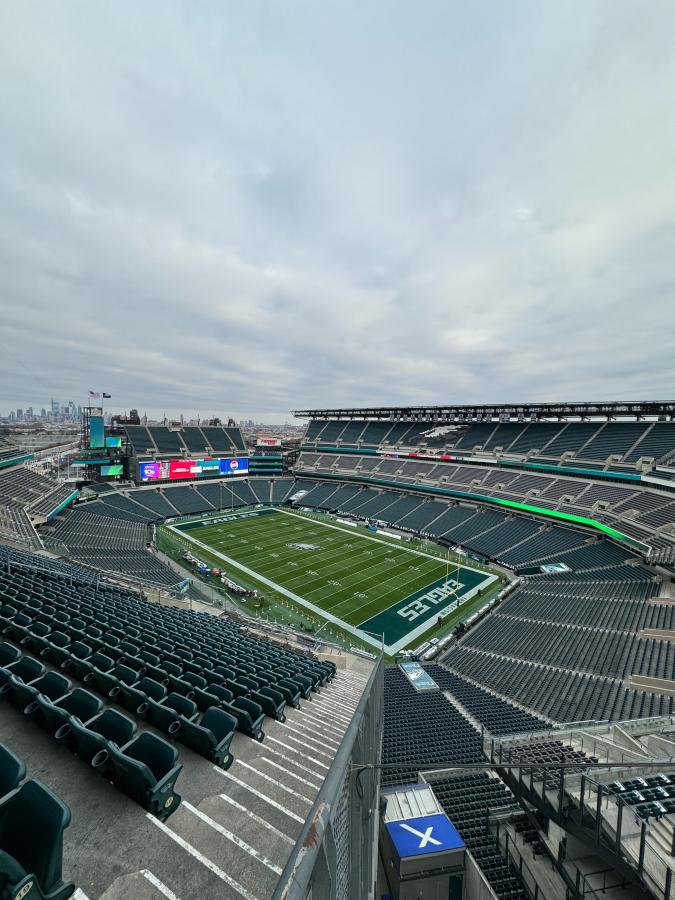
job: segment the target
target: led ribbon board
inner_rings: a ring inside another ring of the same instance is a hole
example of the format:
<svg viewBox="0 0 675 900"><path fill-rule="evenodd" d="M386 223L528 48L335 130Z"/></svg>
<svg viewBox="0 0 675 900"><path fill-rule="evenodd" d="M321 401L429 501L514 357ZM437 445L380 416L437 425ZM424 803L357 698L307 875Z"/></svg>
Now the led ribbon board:
<svg viewBox="0 0 675 900"><path fill-rule="evenodd" d="M648 545L594 519L500 498L491 497L486 495L451 489L416 485L403 482L392 482L386 479L368 478L360 476L336 475L327 475L323 474L313 476L324 479L392 486L420 493L430 493L466 499L520 510L536 514L538 516L560 520L584 526L606 534L614 539L627 544L646 553L651 549Z"/></svg>

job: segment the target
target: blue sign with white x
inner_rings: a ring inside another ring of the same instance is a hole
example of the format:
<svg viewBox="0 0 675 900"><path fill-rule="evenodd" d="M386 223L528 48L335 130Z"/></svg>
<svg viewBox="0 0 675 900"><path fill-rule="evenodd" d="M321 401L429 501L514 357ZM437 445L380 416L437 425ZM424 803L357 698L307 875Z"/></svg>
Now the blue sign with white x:
<svg viewBox="0 0 675 900"><path fill-rule="evenodd" d="M398 853L401 858L465 848L464 842L448 818L443 813L429 816L387 823L387 828Z"/></svg>

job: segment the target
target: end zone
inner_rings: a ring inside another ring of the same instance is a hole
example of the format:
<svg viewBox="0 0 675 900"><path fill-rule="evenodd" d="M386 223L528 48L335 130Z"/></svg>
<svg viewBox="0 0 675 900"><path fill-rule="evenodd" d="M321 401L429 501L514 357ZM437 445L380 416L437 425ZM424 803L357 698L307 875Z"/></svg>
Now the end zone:
<svg viewBox="0 0 675 900"><path fill-rule="evenodd" d="M358 625L358 628L375 634L384 634L388 653L393 654L404 648L430 628L432 619L452 612L471 599L479 592L498 580L496 575L487 575L483 572L462 566L459 571L453 570L454 577L444 577L422 588ZM415 627L408 627L415 621Z"/></svg>

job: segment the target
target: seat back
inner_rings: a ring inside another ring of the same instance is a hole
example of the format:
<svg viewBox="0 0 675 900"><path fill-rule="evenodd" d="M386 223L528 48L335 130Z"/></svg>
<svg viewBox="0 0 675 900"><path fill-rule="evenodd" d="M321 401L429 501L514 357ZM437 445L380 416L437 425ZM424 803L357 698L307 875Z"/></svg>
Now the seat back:
<svg viewBox="0 0 675 900"><path fill-rule="evenodd" d="M213 734L218 744L229 736L231 738L236 729L237 723L235 718L223 710L215 707L211 707L204 712L200 723L201 727L209 729Z"/></svg>
<svg viewBox="0 0 675 900"><path fill-rule="evenodd" d="M155 667L160 665L160 657L153 653L143 649L144 650L139 651L138 656L143 662L147 664Z"/></svg>
<svg viewBox="0 0 675 900"><path fill-rule="evenodd" d="M161 664L161 668L165 671L167 675L171 675L175 677L182 677L182 670L180 666L165 659Z"/></svg>
<svg viewBox="0 0 675 900"><path fill-rule="evenodd" d="M195 722L182 718L181 722L181 726L178 739L195 752L208 759L212 759L218 742L211 729Z"/></svg>
<svg viewBox="0 0 675 900"><path fill-rule="evenodd" d="M127 666L119 663L114 669L112 673L119 681L129 685L135 684L138 679L138 672Z"/></svg>
<svg viewBox="0 0 675 900"><path fill-rule="evenodd" d="M70 680L57 672L49 671L29 685L33 688L37 688L38 692L46 696L53 701L55 701L65 696L70 690L72 685Z"/></svg>
<svg viewBox="0 0 675 900"><path fill-rule="evenodd" d="M60 649L64 648L71 643L71 639L68 635L61 631L53 631L50 636L49 642L50 646Z"/></svg>
<svg viewBox="0 0 675 900"><path fill-rule="evenodd" d="M88 727L92 730L102 735L108 740L113 742L119 746L122 746L132 739L137 729L135 722L123 714L113 709L106 709L89 723Z"/></svg>
<svg viewBox="0 0 675 900"><path fill-rule="evenodd" d="M44 622L35 622L30 629L31 636L44 637L49 634L50 630L49 625Z"/></svg>
<svg viewBox="0 0 675 900"><path fill-rule="evenodd" d="M26 767L23 761L4 745L0 744L0 798L16 788L25 777L26 771Z"/></svg>
<svg viewBox="0 0 675 900"><path fill-rule="evenodd" d="M115 745L110 745L110 771L112 779L115 785L137 803L145 808L149 808L149 800L156 783L156 778L147 764L134 758L128 756Z"/></svg>
<svg viewBox="0 0 675 900"><path fill-rule="evenodd" d="M148 677L143 677L135 686L138 690L142 692L147 696L157 701L161 701L167 694L166 687L153 679Z"/></svg>
<svg viewBox="0 0 675 900"><path fill-rule="evenodd" d="M237 697L232 703L237 707L243 710L249 714L254 723L263 718L263 712L261 706L257 703L244 697Z"/></svg>
<svg viewBox="0 0 675 900"><path fill-rule="evenodd" d="M227 702L231 702L233 698L233 693L228 689L220 685L212 685L208 687L208 692L216 696L222 701Z"/></svg>
<svg viewBox="0 0 675 900"><path fill-rule="evenodd" d="M149 731L145 731L140 734L129 744L124 749L125 755L144 763L151 771L158 782L175 767L178 761L178 752L176 748L158 736Z"/></svg>
<svg viewBox="0 0 675 900"><path fill-rule="evenodd" d="M206 679L201 676L187 670L182 676L184 680L196 687L203 689L206 687L207 683Z"/></svg>
<svg viewBox="0 0 675 900"><path fill-rule="evenodd" d="M107 655L97 650L89 659L89 663L96 668L103 672L106 672L112 669L114 665L113 659Z"/></svg>
<svg viewBox="0 0 675 900"><path fill-rule="evenodd" d="M70 823L71 815L69 808L48 788L38 781L29 780L0 804L0 847L20 864L26 872L35 874L43 893L47 893L62 885L62 865L63 833Z"/></svg>
<svg viewBox="0 0 675 900"><path fill-rule="evenodd" d="M45 666L37 660L27 656L23 656L6 668L26 683L34 680L42 675L45 671Z"/></svg>
<svg viewBox="0 0 675 900"><path fill-rule="evenodd" d="M101 700L90 692L78 687L58 700L55 705L71 715L77 716L84 724L95 716L101 711L103 704Z"/></svg>
<svg viewBox="0 0 675 900"><path fill-rule="evenodd" d="M0 645L0 668L11 664L17 660L21 655L19 649L12 644L3 641Z"/></svg>
<svg viewBox="0 0 675 900"><path fill-rule="evenodd" d="M37 708L33 717L37 724L53 736L61 726L68 724L70 719L71 713L54 703L46 696L38 694L36 698ZM67 699L68 695L61 699Z"/></svg>
<svg viewBox="0 0 675 900"><path fill-rule="evenodd" d="M75 641L68 646L68 651L71 655L80 660L83 660L91 657L92 653L92 647L81 641Z"/></svg>
<svg viewBox="0 0 675 900"><path fill-rule="evenodd" d="M163 704L169 707L188 719L194 717L197 711L197 707L194 701L188 699L178 693L172 692L163 700Z"/></svg>

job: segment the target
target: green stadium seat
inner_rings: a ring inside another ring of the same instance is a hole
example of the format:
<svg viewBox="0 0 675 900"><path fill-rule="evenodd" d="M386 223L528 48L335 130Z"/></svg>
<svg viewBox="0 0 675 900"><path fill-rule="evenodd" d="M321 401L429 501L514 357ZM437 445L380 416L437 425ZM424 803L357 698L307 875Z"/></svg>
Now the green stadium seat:
<svg viewBox="0 0 675 900"><path fill-rule="evenodd" d="M135 670L123 664L119 663L107 672L96 669L93 670L93 677L90 682L88 678L84 678L86 683L91 683L92 687L98 692L112 698L116 697L119 693L123 684L132 685L139 680L139 673Z"/></svg>
<svg viewBox="0 0 675 900"><path fill-rule="evenodd" d="M179 740L197 753L205 757L224 769L228 769L233 761L233 756L228 751L237 726L237 719L223 710L213 706L205 711L199 723L182 718L179 734Z"/></svg>
<svg viewBox="0 0 675 900"><path fill-rule="evenodd" d="M3 628L2 632L7 638L15 643L19 643L29 635L29 627L32 623L32 617L22 612L17 612L7 623Z"/></svg>
<svg viewBox="0 0 675 900"><path fill-rule="evenodd" d="M0 895L4 898L34 900L67 900L74 892L74 884L62 881L63 834L71 819L70 809L48 788L36 780L26 782L0 802Z"/></svg>
<svg viewBox="0 0 675 900"><path fill-rule="evenodd" d="M166 687L153 679L144 677L133 685L120 684L120 694L115 699L127 710L139 716L144 716L147 711L148 698L158 702L162 701L167 695Z"/></svg>
<svg viewBox="0 0 675 900"><path fill-rule="evenodd" d="M86 683L93 684L96 673L99 672L105 673L111 671L115 664L113 659L106 653L98 651L85 660L79 660L77 667L78 677Z"/></svg>
<svg viewBox="0 0 675 900"><path fill-rule="evenodd" d="M287 678L279 678L274 687L285 695L286 702L294 708L299 708L300 704L301 692L300 687L291 680Z"/></svg>
<svg viewBox="0 0 675 900"><path fill-rule="evenodd" d="M149 723L172 736L176 736L180 730L182 717L188 720L193 720L198 714L197 706L193 701L175 692L171 692L163 700L158 702L151 698L147 698L147 708L144 712L146 718Z"/></svg>
<svg viewBox="0 0 675 900"><path fill-rule="evenodd" d="M64 649L71 644L71 639L69 635L62 631L52 631L47 640L46 645L40 653L41 657L59 666L68 657Z"/></svg>
<svg viewBox="0 0 675 900"><path fill-rule="evenodd" d="M84 725L100 712L103 705L101 700L89 692L81 688L75 688L74 690L54 702L47 697L41 694L36 698L37 709L33 713L33 719L45 730L53 736L64 725L68 724L70 717L75 715Z"/></svg>
<svg viewBox="0 0 675 900"><path fill-rule="evenodd" d="M235 697L231 703L223 703L222 708L237 720L237 728L240 732L261 742L264 740L264 732L262 726L264 719L264 714L260 705L246 698L240 697Z"/></svg>
<svg viewBox="0 0 675 900"><path fill-rule="evenodd" d="M76 755L97 769L105 770L108 764L110 748L113 744L120 746L129 742L135 735L137 728L135 723L126 716L112 709L106 709L85 724L77 717L71 716L67 724L61 727L54 736L59 740L63 740Z"/></svg>
<svg viewBox="0 0 675 900"><path fill-rule="evenodd" d="M0 669L15 662L21 655L20 650L12 644L7 642L2 642L0 645Z"/></svg>
<svg viewBox="0 0 675 900"><path fill-rule="evenodd" d="M0 743L0 798L17 788L20 783L25 777L26 771L26 767L23 761L18 757L8 748Z"/></svg>
<svg viewBox="0 0 675 900"><path fill-rule="evenodd" d="M182 677L184 681L192 685L193 689L199 688L202 689L206 688L208 683L204 677L189 671L185 671Z"/></svg>
<svg viewBox="0 0 675 900"><path fill-rule="evenodd" d="M29 656L20 656L16 661L8 665L0 670L0 698L5 697L10 694L12 687L10 680L13 676L18 678L27 683L34 680L42 675L47 670L43 664Z"/></svg>
<svg viewBox="0 0 675 900"><path fill-rule="evenodd" d="M144 808L163 821L179 807L181 796L175 792L175 783L182 769L182 764L178 763L178 751L161 738L146 730L121 749L112 743L110 747L110 776L115 786Z"/></svg>
<svg viewBox="0 0 675 900"><path fill-rule="evenodd" d="M50 626L43 622L34 622L29 629L28 634L21 640L21 645L26 647L33 653L39 655L45 648L48 644L48 637L51 632Z"/></svg>
<svg viewBox="0 0 675 900"><path fill-rule="evenodd" d="M259 691L252 691L251 696L251 700L259 704L265 715L278 721L284 722L286 718L284 713L285 705L285 701L282 696L278 694L276 699L264 692L271 689L264 687Z"/></svg>
<svg viewBox="0 0 675 900"><path fill-rule="evenodd" d="M81 641L75 641L65 648L67 655L61 664L61 668L65 671L72 671L76 678L84 678L89 668L86 664L91 658L93 654L93 650L91 646Z"/></svg>
<svg viewBox="0 0 675 900"><path fill-rule="evenodd" d="M70 691L72 684L70 680L57 672L49 671L29 683L23 681L15 675L10 677L11 690L9 694L9 700L15 707L29 714L33 711L33 705L40 693L53 701L58 700Z"/></svg>

